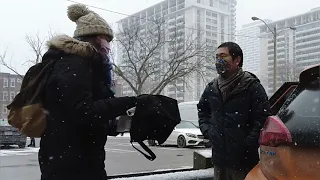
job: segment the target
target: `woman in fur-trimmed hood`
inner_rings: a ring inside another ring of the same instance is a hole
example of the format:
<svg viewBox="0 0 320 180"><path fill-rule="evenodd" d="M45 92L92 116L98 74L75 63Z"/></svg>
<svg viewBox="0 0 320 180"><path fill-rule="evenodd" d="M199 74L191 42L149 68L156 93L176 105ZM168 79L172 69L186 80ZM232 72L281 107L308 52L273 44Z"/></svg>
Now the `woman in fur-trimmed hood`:
<svg viewBox="0 0 320 180"><path fill-rule="evenodd" d="M107 135L116 135L114 119L118 116L124 115L127 110L135 105L136 101L136 97L129 97L115 98L110 86L110 66L108 62L109 43L113 38L113 33L107 22L96 13L88 9L83 5L76 4L68 7L68 17L77 24L73 37L62 35L54 37L47 43L49 48L43 58L43 61L56 60L56 61L46 85L45 90L44 106L48 113L47 118L47 127L41 139L39 154L39 161L41 172L41 180L69 180L73 179L82 180L103 180L107 179L104 162L105 160L105 152L104 147L107 139Z"/></svg>

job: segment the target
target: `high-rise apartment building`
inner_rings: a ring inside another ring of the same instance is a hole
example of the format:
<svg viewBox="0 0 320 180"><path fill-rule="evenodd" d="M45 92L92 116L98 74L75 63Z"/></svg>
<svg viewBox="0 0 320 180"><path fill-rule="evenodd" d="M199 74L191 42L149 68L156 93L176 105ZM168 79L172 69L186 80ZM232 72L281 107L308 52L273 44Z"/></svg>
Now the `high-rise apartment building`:
<svg viewBox="0 0 320 180"><path fill-rule="evenodd" d="M194 31L197 36L201 36L201 41L210 45L213 54L215 52L218 45L223 42L236 40L234 36L236 27L236 0L166 0L157 4L118 21L120 27L124 26L129 27L133 24L143 26L148 23L149 20L155 20L162 17L165 21L166 27L165 36L179 35L178 39L182 39L183 41L187 41L190 31ZM205 71L205 78L201 75L197 73L193 73L192 75L185 79L178 80L167 85L162 94L175 98L180 102L187 101L198 100L200 97L208 81L213 79L216 75L215 71L208 67ZM117 46L117 62L120 63L126 58L126 52L119 46ZM128 84L123 83L123 95L134 95L134 93ZM163 48L159 54L162 56L173 54L175 53L169 48ZM194 57L195 62L198 57ZM154 62L158 64L162 62ZM211 66L215 63L211 62ZM157 57L153 60L156 61ZM140 33L144 33L142 30Z"/></svg>
<svg viewBox="0 0 320 180"><path fill-rule="evenodd" d="M239 44L243 51L244 57L243 69L254 73L259 76L260 66L260 39L266 39L266 37L261 37L260 34L260 30L259 26L263 24L261 21L257 21L252 23L243 25L241 29L237 31L237 35L236 40L238 44ZM263 20L267 23L273 22L270 20Z"/></svg>
<svg viewBox="0 0 320 180"><path fill-rule="evenodd" d="M262 36L260 36L260 30L259 26L263 24L261 21L256 21L258 22L254 22L247 24L243 25L241 29L237 31L237 35L236 40L240 47L242 48L244 57L243 70L251 72L258 76L264 87L267 88L267 84L268 82L266 74L267 74L267 66L264 64L268 62L267 61L266 56L261 56L267 53L266 52L264 48L266 41L267 43L268 37ZM264 22L268 23L273 22L270 20L265 19ZM260 51L264 51L265 53L264 53Z"/></svg>
<svg viewBox="0 0 320 180"><path fill-rule="evenodd" d="M267 25L272 29L277 28L277 55L276 59L277 65L277 89L286 81L292 81L297 80L299 73L305 68L320 63L320 8L315 8L308 12L303 14L270 23ZM274 59L274 49L273 36L269 29L264 25L260 26L261 35L266 35L271 38L267 41L266 51L267 49L268 67L268 93L271 94L273 93Z"/></svg>

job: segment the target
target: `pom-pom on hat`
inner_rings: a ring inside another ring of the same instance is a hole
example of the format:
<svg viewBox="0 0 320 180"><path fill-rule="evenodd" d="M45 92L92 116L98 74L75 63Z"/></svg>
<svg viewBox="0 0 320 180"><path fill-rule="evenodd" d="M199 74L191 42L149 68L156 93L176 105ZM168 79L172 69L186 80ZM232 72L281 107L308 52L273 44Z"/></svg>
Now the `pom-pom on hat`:
<svg viewBox="0 0 320 180"><path fill-rule="evenodd" d="M113 32L111 28L107 22L100 16L96 13L88 9L85 5L81 4L73 4L68 7L68 16L70 20L76 23L76 29L74 32L74 37L86 36L91 35L106 35L113 39Z"/></svg>

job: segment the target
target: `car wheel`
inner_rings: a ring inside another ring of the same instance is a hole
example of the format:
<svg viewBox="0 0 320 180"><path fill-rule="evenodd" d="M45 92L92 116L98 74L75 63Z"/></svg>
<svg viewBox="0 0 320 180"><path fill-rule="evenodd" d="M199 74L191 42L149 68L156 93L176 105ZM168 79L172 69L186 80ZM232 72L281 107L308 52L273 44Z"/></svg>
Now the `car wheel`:
<svg viewBox="0 0 320 180"><path fill-rule="evenodd" d="M151 146L156 146L156 144L155 140L148 140L148 145Z"/></svg>
<svg viewBox="0 0 320 180"><path fill-rule="evenodd" d="M186 147L186 140L184 136L180 135L177 140L177 144L179 148L183 148Z"/></svg>
<svg viewBox="0 0 320 180"><path fill-rule="evenodd" d="M19 144L18 147L21 148L25 148L26 144L25 143L23 144Z"/></svg>

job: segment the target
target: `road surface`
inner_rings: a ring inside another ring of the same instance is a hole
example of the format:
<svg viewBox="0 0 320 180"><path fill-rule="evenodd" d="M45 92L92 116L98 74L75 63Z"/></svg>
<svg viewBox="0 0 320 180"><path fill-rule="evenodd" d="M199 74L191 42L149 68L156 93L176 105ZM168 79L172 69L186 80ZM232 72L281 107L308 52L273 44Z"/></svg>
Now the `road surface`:
<svg viewBox="0 0 320 180"><path fill-rule="evenodd" d="M158 156L153 162L148 160L131 146L128 137L109 137L108 141L105 147L106 153L106 160L105 162L108 175L124 174L126 173L141 172L162 170L169 169L193 167L193 154L194 150L198 150L200 148L188 148L182 149L175 147L152 147L153 152ZM39 148L39 141L37 138L36 143L37 148L31 148L27 147L22 149L16 147L6 148L0 148L0 180L40 180L40 172L38 164L37 155Z"/></svg>

